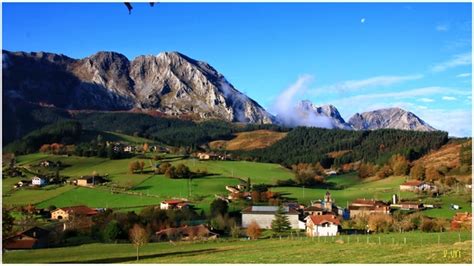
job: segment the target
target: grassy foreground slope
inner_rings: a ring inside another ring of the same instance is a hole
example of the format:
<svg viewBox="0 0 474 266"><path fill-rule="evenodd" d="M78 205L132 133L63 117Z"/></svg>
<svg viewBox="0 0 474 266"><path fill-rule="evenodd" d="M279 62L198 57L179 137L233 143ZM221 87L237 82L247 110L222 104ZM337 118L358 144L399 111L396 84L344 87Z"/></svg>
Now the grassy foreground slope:
<svg viewBox="0 0 474 266"><path fill-rule="evenodd" d="M310 239L305 237L292 239L232 240L222 240L196 243L178 242L174 245L167 242L163 243L151 243L142 248L140 252L141 256L139 263L313 263L460 263L472 263L472 244L470 232L462 232L459 236L457 232L433 233L416 233L370 235L367 242L367 236L340 236L333 238ZM86 263L135 263L135 248L130 244L87 244L80 246L61 248L6 252L3 256L3 263L69 263L73 262ZM438 234L441 239L438 245Z"/></svg>

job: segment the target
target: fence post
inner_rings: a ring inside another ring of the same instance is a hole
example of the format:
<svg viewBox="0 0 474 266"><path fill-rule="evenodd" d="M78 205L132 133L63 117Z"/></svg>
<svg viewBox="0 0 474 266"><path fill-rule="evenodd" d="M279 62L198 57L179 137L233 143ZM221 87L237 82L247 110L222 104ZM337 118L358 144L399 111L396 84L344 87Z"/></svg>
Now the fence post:
<svg viewBox="0 0 474 266"><path fill-rule="evenodd" d="M406 237L404 237L404 244L406 244Z"/></svg>
<svg viewBox="0 0 474 266"><path fill-rule="evenodd" d="M440 245L440 234L438 234L438 245Z"/></svg>
<svg viewBox="0 0 474 266"><path fill-rule="evenodd" d="M381 240L380 236L378 237L379 241L379 245L381 245Z"/></svg>
<svg viewBox="0 0 474 266"><path fill-rule="evenodd" d="M357 236L357 243L359 243L359 236Z"/></svg>
<svg viewBox="0 0 474 266"><path fill-rule="evenodd" d="M459 232L458 234L458 239L460 243L461 241L461 236Z"/></svg>
<svg viewBox="0 0 474 266"><path fill-rule="evenodd" d="M393 236L392 239L392 245L396 244L395 243Z"/></svg>
<svg viewBox="0 0 474 266"><path fill-rule="evenodd" d="M367 244L369 244L369 237L367 235Z"/></svg>

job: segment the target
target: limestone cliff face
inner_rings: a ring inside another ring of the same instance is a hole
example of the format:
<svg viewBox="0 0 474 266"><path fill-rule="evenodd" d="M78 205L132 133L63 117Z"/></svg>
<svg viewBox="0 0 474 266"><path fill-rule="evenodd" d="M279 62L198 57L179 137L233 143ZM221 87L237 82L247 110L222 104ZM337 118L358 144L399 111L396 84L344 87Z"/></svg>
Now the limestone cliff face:
<svg viewBox="0 0 474 266"><path fill-rule="evenodd" d="M87 110L128 110L134 108L159 111L171 115L191 115L202 119L215 118L235 122L260 123L272 123L274 118L257 103L234 88L223 76L207 63L195 60L177 52L165 52L155 56L140 56L131 61L121 54L113 52L99 52L86 58L78 60L62 55L47 53L3 52L4 72L3 87L4 99L14 98L18 100L70 109Z"/></svg>
<svg viewBox="0 0 474 266"><path fill-rule="evenodd" d="M365 112L361 114L357 113L349 119L349 123L354 129L359 130L372 130L385 128L398 129L420 131L436 131L436 129L432 127L413 113L404 110L400 108L389 108L385 109L381 109L369 112Z"/></svg>

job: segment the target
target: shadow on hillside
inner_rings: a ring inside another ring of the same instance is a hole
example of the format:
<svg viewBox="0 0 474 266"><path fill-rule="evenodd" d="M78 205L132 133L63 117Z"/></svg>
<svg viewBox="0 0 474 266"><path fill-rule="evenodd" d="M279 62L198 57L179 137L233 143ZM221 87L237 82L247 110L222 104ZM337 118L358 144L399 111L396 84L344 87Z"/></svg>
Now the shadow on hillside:
<svg viewBox="0 0 474 266"><path fill-rule="evenodd" d="M144 255L139 256L140 260L145 259L150 259L163 257L172 256L182 255L186 256L209 253L220 252L219 250L215 249L201 249L203 250L187 251L181 251L177 252L163 253ZM53 263L57 263L61 264L66 263L91 263L95 264L102 263L122 263L127 262L136 261L136 256L127 256L129 257L109 258L99 259L87 260L75 262L66 261L52 262Z"/></svg>
<svg viewBox="0 0 474 266"><path fill-rule="evenodd" d="M152 188L152 186L147 185L145 186L134 187L132 190L134 191L141 190L147 190L151 188Z"/></svg>

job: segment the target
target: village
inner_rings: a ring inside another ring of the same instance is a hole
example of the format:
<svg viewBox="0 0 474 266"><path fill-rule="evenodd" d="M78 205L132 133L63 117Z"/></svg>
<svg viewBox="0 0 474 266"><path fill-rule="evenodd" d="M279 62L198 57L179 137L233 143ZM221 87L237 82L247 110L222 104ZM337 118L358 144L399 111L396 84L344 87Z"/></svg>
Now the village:
<svg viewBox="0 0 474 266"><path fill-rule="evenodd" d="M195 207L192 201L185 198L171 198L161 201L159 205L148 206L147 210L155 216L160 214L170 220L147 230L151 241L165 241L208 240L232 237L248 239L258 239L264 231L274 232L270 236L287 236L291 234L301 234L307 237L331 237L343 235L359 234L364 235L392 231L410 231L416 228L423 231L461 230L472 227L472 213L459 211L450 220L450 224L437 224L440 220L423 218L423 222L418 224L403 224L403 218L398 224L393 215L409 218L418 217L423 210L441 208L439 205L401 199L398 194L393 194L390 201L377 200L373 198L357 198L350 202L341 202L332 196L331 190L327 189L325 193L314 199L307 206L296 201L286 199L280 193L271 191L271 187L260 184L251 185L251 179L239 178L239 184L224 186L229 195L216 194L210 206L211 216L198 214L199 208ZM42 208L30 205L22 210L26 214L42 218L51 230L36 226L28 228L4 240L3 248L7 250L45 248L64 244L63 238L69 234L94 235L93 231L102 222L120 217L126 220L142 217L143 211L139 214L127 214L126 217L105 206L91 207L84 205ZM14 185L14 189L22 189L26 187L33 187L37 189L56 183L92 189L110 182L108 175L93 174L72 179L48 178L36 175L29 179L23 179ZM407 180L398 187L399 192L425 193L436 196L440 191L434 183L417 180ZM200 152L192 155L197 161L225 161L230 159L224 154ZM60 166L61 162L42 160L35 167L46 168L53 166ZM240 211L229 213L228 209L231 202L239 202L244 204ZM140 147L123 146L124 152L136 152ZM328 176L337 176L339 172L332 169L326 169L324 173ZM459 210L460 206L452 203L451 210ZM121 239L117 232L111 239Z"/></svg>

